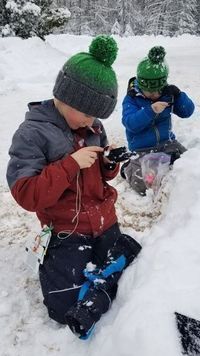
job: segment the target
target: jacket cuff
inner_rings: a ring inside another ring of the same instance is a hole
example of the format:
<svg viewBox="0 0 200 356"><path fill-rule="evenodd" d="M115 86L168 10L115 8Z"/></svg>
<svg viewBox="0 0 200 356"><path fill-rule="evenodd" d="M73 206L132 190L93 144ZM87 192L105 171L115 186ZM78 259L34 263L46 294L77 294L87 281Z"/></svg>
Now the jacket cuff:
<svg viewBox="0 0 200 356"><path fill-rule="evenodd" d="M113 162L109 163L104 164L105 169L110 170L114 170L116 167L117 163Z"/></svg>
<svg viewBox="0 0 200 356"><path fill-rule="evenodd" d="M109 169L104 165L102 167L102 171L104 176L106 180L111 180L115 178L119 171L120 165L121 164L117 163L115 164L115 168Z"/></svg>

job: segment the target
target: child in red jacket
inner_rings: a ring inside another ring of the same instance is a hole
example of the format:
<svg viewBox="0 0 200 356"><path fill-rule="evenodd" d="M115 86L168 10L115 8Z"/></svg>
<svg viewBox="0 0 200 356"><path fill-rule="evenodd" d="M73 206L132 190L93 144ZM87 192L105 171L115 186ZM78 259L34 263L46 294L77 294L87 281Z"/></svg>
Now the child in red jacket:
<svg viewBox="0 0 200 356"><path fill-rule="evenodd" d="M24 121L14 135L12 145L9 152L11 157L8 165L7 178L12 194L17 202L25 209L36 213L42 225L53 226L53 233L44 262L40 267L40 278L44 299L44 304L48 307L49 316L60 323L68 324L72 331L82 338L88 338L95 324L108 309L117 292L117 283L123 270L130 264L140 251L141 247L134 239L120 232L114 207L117 197L116 190L106 182L114 178L118 172L119 168L118 164L112 163L103 155L104 147L108 145L107 138L103 125L98 118L105 119L113 112L117 99L117 82L115 73L111 66L117 56L117 46L115 40L107 36L100 36L93 40L89 48L89 53L79 53L69 58L58 74L53 91L54 99L29 104L29 110Z"/></svg>

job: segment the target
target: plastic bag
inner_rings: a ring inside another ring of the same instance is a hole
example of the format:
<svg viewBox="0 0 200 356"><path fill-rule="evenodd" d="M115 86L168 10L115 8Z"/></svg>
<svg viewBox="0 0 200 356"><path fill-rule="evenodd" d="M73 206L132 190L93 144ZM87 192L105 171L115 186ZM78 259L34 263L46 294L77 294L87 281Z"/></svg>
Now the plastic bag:
<svg viewBox="0 0 200 356"><path fill-rule="evenodd" d="M142 176L147 189L151 188L155 192L157 192L160 186L162 178L164 177L169 170L170 160L170 156L165 153L161 152L155 152L144 155L141 159L141 162Z"/></svg>

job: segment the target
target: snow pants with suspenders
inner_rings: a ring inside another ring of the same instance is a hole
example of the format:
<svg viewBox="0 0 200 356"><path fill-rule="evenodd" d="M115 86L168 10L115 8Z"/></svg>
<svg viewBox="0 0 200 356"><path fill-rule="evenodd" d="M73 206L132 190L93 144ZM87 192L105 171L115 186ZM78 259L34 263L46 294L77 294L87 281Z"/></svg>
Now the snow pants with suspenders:
<svg viewBox="0 0 200 356"><path fill-rule="evenodd" d="M70 328L76 335L82 339L88 338L96 322L100 319L101 315L107 311L116 295L117 291L117 283L124 269L133 261L140 251L141 247L139 243L129 236L121 233L119 229L118 222L101 235L95 238L93 237L75 233L68 237L60 239L55 235L52 236L44 262L40 267L39 275L45 304L48 310L49 316L53 319L62 324L68 324Z"/></svg>
<svg viewBox="0 0 200 356"><path fill-rule="evenodd" d="M133 158L123 164L121 168L121 176L127 180L132 189L133 189L138 193L141 195L145 195L146 193L146 186L144 182L142 177L141 162L140 162L142 157L147 154L151 152L163 152L170 155L171 156L171 160L170 164L173 164L176 159L180 158L181 154L185 152L186 150L187 149L176 140L172 140L174 141L167 141L164 143L156 147L145 148L140 150L136 150L137 156L135 160L133 155Z"/></svg>

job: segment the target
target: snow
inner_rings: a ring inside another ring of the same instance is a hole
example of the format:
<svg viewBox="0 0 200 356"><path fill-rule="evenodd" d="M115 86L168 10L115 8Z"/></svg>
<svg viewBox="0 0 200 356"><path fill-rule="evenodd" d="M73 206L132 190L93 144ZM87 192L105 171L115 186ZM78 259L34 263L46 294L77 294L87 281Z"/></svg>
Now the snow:
<svg viewBox="0 0 200 356"><path fill-rule="evenodd" d="M28 2L22 7L22 11L25 12L30 12L30 13L32 12L34 16L40 16L41 10L41 8L35 4L31 3L32 2Z"/></svg>
<svg viewBox="0 0 200 356"><path fill-rule="evenodd" d="M28 241L39 232L39 224L34 215L17 206L10 194L6 182L5 175L8 158L8 151L13 133L24 118L27 102L51 98L53 86L57 73L68 57L80 51L86 51L91 40L89 36L50 35L45 43L36 38L25 40L17 38L0 38L0 107L1 119L0 142L0 215L1 219L0 234L0 274L1 278L0 303L0 325L1 333L0 342L1 356L27 356L30 352L32 356L62 356L66 355L75 356L134 356L180 356L181 352L174 316L175 311L200 319L200 249L199 232L200 210L200 83L200 39L189 35L173 38L148 36L123 38L115 37L119 46L119 55L114 65L119 81L119 101L113 114L104 123L111 142L120 145L126 144L124 129L121 123L121 103L126 90L128 79L135 74L138 61L145 57L151 47L155 45L165 46L170 72L169 82L177 85L192 97L197 108L190 119L173 118L173 124L178 140L189 149L175 164L164 180L161 189L155 197L150 190L145 198L137 196L119 176L111 183L118 189L119 198L116 206L122 231L136 238L143 246L142 252L135 263L127 269L120 280L118 294L110 311L105 314L97 325L93 337L87 341L81 341L74 336L69 329L50 320L42 303L42 296L37 275L33 275L28 269L25 263L25 247Z"/></svg>
<svg viewBox="0 0 200 356"><path fill-rule="evenodd" d="M8 0L7 5L6 3L6 8L14 11L17 13L17 12L20 13L20 12L17 5L14 1L11 0L11 1Z"/></svg>

